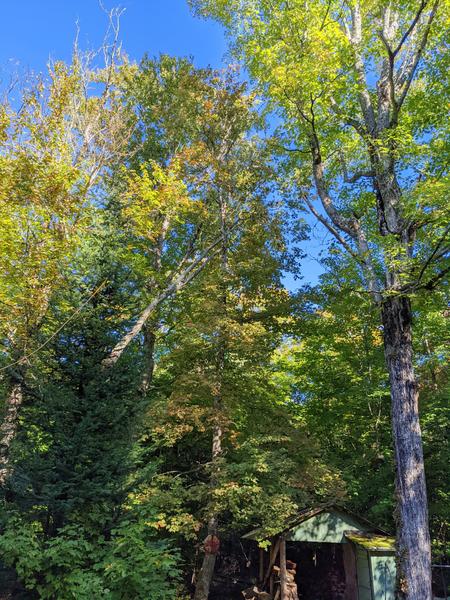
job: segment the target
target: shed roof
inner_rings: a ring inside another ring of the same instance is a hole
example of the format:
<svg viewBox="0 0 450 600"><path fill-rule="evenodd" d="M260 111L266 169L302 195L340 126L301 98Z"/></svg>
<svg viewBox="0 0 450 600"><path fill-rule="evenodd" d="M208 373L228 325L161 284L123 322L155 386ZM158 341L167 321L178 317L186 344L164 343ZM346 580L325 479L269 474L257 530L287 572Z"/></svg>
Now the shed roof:
<svg viewBox="0 0 450 600"><path fill-rule="evenodd" d="M294 541L333 541L331 542L346 541L344 538L347 530L357 531L387 536L388 534L365 519L338 505L333 503L328 503L302 510L296 515L287 521L277 534L286 536ZM318 531L314 540L311 536L313 532L308 532L303 539L299 530L303 529L306 534L305 528L300 527L312 519L311 526L315 525L315 523L320 515L326 516L325 513L335 516L339 516L342 521L341 527L342 531L335 534L334 538L329 536L325 539L321 540L322 533ZM268 536L263 527L260 527L249 532L242 537L246 539L261 540Z"/></svg>
<svg viewBox="0 0 450 600"><path fill-rule="evenodd" d="M373 534L361 531L356 532L354 531L345 532L345 537L357 545L367 550L372 551L395 552L395 538L390 536L385 536Z"/></svg>

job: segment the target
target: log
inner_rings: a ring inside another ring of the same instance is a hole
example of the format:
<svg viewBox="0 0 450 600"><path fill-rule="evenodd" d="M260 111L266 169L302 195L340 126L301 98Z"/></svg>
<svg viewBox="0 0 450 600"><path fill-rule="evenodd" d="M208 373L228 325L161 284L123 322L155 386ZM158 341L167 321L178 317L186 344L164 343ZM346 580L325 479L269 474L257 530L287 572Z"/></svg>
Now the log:
<svg viewBox="0 0 450 600"><path fill-rule="evenodd" d="M255 586L242 590L242 594L245 600L273 600L272 595L268 593L261 590Z"/></svg>
<svg viewBox="0 0 450 600"><path fill-rule="evenodd" d="M253 600L257 598L258 588L255 586L242 590L242 594L245 600Z"/></svg>

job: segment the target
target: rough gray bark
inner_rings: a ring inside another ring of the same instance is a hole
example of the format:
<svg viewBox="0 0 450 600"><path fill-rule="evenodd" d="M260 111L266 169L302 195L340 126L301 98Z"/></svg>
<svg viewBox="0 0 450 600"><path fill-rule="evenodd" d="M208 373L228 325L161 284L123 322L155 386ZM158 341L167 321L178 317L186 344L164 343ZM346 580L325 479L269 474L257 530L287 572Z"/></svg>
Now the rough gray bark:
<svg viewBox="0 0 450 600"><path fill-rule="evenodd" d="M350 179L344 166L344 180L353 182L362 177L371 177L374 186L379 234L391 237L398 248L397 256L385 256L384 286L378 281L371 252L358 216L344 216L334 205L327 186L312 106L311 117L300 113L311 129L310 140L313 178L325 215L316 210L310 200L306 201L311 211L359 263L366 280L366 286L376 304L381 307L386 363L390 380L393 437L395 446L396 478L397 557L400 595L406 600L431 600L431 560L426 487L418 406L418 391L413 369L412 330L412 312L409 298L405 294L401 282L405 280L415 236L415 225L404 217L402 207L402 189L397 176L397 160L395 143L391 142L380 152L379 142L385 131L397 126L400 111L412 82L440 1L436 0L432 4L422 0L412 21L404 33L400 35L399 15L390 4L382 8L382 24L380 35L386 51L376 88L376 94L370 94L362 51L362 23L360 2L356 0L351 12L351 25L343 24L353 51L353 66L359 85L360 119L347 118L335 101L331 100L331 110L356 130L365 144L371 169ZM397 69L395 60L408 42L407 54Z"/></svg>
<svg viewBox="0 0 450 600"><path fill-rule="evenodd" d="M389 373L392 405L392 423L396 466L397 528L398 581L399 592L404 598L428 600L432 598L431 578L427 575L431 573L431 558L426 489L421 433L419 420L418 391L413 369L412 333L412 312L409 298L402 296L388 296L382 304L382 318L384 330L385 357Z"/></svg>

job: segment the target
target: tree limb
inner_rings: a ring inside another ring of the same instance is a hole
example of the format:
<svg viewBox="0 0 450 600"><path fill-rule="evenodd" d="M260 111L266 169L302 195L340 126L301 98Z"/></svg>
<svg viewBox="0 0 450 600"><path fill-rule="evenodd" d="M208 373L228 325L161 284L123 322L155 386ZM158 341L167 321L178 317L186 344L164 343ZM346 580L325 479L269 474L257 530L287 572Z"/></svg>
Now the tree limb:
<svg viewBox="0 0 450 600"><path fill-rule="evenodd" d="M324 209L330 219L335 226L355 239L355 229L353 221L342 216L334 205L328 191L324 178L324 172L318 137L314 129L314 121L312 124L312 132L310 136L310 146L311 150L313 175L316 188Z"/></svg>
<svg viewBox="0 0 450 600"><path fill-rule="evenodd" d="M435 0L423 33L422 37L419 41L412 59L409 66L405 68L404 72L397 82L399 90L403 87L403 90L397 104L398 108L396 109L399 111L405 100L414 77L416 70L424 49L425 48L432 23L436 15L439 2L439 0Z"/></svg>
<svg viewBox="0 0 450 600"><path fill-rule="evenodd" d="M360 5L359 0L356 0L354 8L351 10L352 22L352 30L347 33L348 37L353 49L357 79L360 90L359 93L359 101L364 118L366 127L369 133L375 133L375 115L367 84L365 69L361 51L362 33L362 23Z"/></svg>
<svg viewBox="0 0 450 600"><path fill-rule="evenodd" d="M359 261L360 259L357 253L353 250L351 246L333 225L324 216L320 214L306 195L302 196L304 201L307 205L310 211L315 217L336 239L352 257Z"/></svg>
<svg viewBox="0 0 450 600"><path fill-rule="evenodd" d="M427 0L422 0L419 8L413 20L407 30L402 37L398 45L392 52L394 59L400 51L406 41L413 31L417 24L427 4Z"/></svg>
<svg viewBox="0 0 450 600"><path fill-rule="evenodd" d="M142 330L145 323L154 312L166 299L182 290L185 286L197 276L211 260L215 256L220 252L220 248L216 248L222 241L222 237L218 237L204 252L204 253L189 265L180 273L173 277L172 281L157 295L143 311L140 315L135 324L118 342L102 362L103 368L108 368L114 365L119 359L124 351L133 340Z"/></svg>

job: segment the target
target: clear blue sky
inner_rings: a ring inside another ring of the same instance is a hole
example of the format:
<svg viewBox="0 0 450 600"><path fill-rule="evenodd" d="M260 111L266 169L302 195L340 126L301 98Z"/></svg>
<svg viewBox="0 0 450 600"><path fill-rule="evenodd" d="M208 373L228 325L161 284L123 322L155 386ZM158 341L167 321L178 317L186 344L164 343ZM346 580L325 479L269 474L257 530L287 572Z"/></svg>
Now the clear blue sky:
<svg viewBox="0 0 450 600"><path fill-rule="evenodd" d="M107 23L107 19L97 0L7 0L1 3L0 44L0 65L4 68L10 59L18 60L22 66L38 70L43 68L49 56L60 59L69 58L78 20L80 28L80 45L99 46ZM121 7L126 9L121 19L121 34L124 48L131 58L138 59L147 51L151 56L163 53L193 57L199 66L219 66L226 49L226 44L221 27L215 23L195 18L190 12L186 0L103 0L104 8Z"/></svg>
<svg viewBox="0 0 450 600"><path fill-rule="evenodd" d="M44 70L48 58L69 60L78 20L80 31L79 42L81 47L97 48L101 43L107 24L107 19L97 0L4 0L1 4L0 37L0 77L7 80L10 72L16 68L37 71ZM220 67L224 63L227 46L223 30L218 24L196 18L191 14L186 0L103 0L106 9L119 6L125 9L121 19L121 37L124 49L131 59L139 60L145 53L154 56L163 53L180 56L191 56L198 66ZM326 234L321 227L315 227L311 240L302 246L309 256L302 263L303 282L316 283L318 274L323 271L316 260ZM299 285L287 274L285 284L292 289Z"/></svg>

